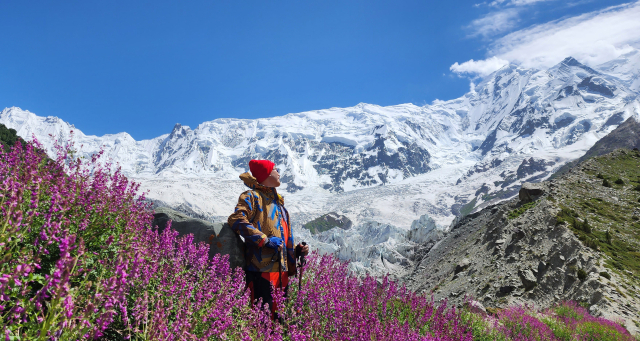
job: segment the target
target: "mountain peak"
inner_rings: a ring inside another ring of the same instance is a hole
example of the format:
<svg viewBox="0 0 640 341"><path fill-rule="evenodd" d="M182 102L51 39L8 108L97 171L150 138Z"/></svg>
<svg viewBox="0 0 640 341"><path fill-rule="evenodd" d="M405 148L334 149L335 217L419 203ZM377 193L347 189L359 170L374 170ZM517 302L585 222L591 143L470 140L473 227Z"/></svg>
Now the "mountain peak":
<svg viewBox="0 0 640 341"><path fill-rule="evenodd" d="M595 74L600 74L599 72L581 63L576 59L572 57L567 57L561 62L560 62L559 66L577 67L582 69L590 73Z"/></svg>
<svg viewBox="0 0 640 341"><path fill-rule="evenodd" d="M189 126L184 126L179 123L176 123L171 132L170 137L181 137L185 135L191 130Z"/></svg>
<svg viewBox="0 0 640 341"><path fill-rule="evenodd" d="M583 67L584 65L574 58L570 56L566 58L560 63L562 63L568 66L574 66Z"/></svg>

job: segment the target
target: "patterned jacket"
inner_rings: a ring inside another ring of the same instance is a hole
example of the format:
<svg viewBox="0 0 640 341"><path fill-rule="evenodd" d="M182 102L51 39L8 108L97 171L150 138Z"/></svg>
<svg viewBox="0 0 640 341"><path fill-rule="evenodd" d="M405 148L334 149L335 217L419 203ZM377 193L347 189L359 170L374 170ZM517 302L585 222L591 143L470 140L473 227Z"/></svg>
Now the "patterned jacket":
<svg viewBox="0 0 640 341"><path fill-rule="evenodd" d="M228 219L228 223L234 231L245 239L245 247L246 271L267 272L287 272L289 276L294 276L296 272L294 249L294 241L288 212L284 206L284 198L278 194L275 188L271 188L260 185L249 172L240 175L240 179L251 189L241 194L234 212ZM285 242L287 247L283 247L281 261L281 269L278 265L277 256L278 251L264 246L270 236L283 237L283 219L289 229L289 237Z"/></svg>

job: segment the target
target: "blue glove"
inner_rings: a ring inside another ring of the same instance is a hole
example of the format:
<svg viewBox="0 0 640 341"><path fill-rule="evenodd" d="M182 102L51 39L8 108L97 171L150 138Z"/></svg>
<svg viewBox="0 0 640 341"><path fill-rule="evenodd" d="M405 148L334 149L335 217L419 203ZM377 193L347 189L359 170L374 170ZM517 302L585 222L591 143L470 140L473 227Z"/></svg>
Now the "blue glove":
<svg viewBox="0 0 640 341"><path fill-rule="evenodd" d="M270 237L264 246L277 250L278 249L281 244L282 246L283 241L281 238L273 236L274 237Z"/></svg>

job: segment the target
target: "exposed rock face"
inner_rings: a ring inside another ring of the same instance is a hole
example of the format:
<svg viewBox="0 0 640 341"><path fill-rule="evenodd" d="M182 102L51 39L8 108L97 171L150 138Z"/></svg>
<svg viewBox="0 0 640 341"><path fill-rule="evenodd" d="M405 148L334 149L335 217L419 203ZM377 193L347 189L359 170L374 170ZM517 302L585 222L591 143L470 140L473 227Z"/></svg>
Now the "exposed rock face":
<svg viewBox="0 0 640 341"><path fill-rule="evenodd" d="M467 269L471 264L470 260L468 258L464 258L457 264L455 270L455 274L457 274Z"/></svg>
<svg viewBox="0 0 640 341"><path fill-rule="evenodd" d="M329 213L321 216L309 222L305 223L302 227L309 230L314 234L317 234L329 230L334 227L337 227L346 230L350 229L353 225L350 219L349 220L346 216L340 215L334 212Z"/></svg>
<svg viewBox="0 0 640 341"><path fill-rule="evenodd" d="M227 223L214 223L199 219L189 217L184 214L166 207L155 208L153 226L158 226L160 231L166 228L168 221L172 220L171 227L179 232L180 236L188 234L193 234L195 243L204 242L210 245L209 258L217 254L228 255L231 268L240 267L244 267L245 262L244 255L244 244L240 237L234 232Z"/></svg>
<svg viewBox="0 0 640 341"><path fill-rule="evenodd" d="M528 176L533 175L539 172L547 171L549 167L554 165L556 163L542 159L537 159L532 157L528 159L524 159L516 171L516 175L518 179L522 179Z"/></svg>
<svg viewBox="0 0 640 341"><path fill-rule="evenodd" d="M523 270L520 270L519 273L522 283L525 289L526 290L530 290L534 288L537 284L537 279L533 273L531 269L527 269Z"/></svg>
<svg viewBox="0 0 640 341"><path fill-rule="evenodd" d="M640 170L640 152L620 150L596 159L590 159L556 179L541 183L523 185L518 198L482 209L457 221L443 238L434 245L423 244L424 252L419 251L408 274L403 279L409 288L420 293L433 293L436 299L448 299L456 304L462 304L466 295L473 297L486 307L503 307L514 304L528 304L540 308L550 307L564 300L573 300L589 306L590 313L612 319L622 319L631 333L638 333L638 328L633 321L640 321L640 271L630 262L624 263L621 252L638 249L638 240L633 234L640 225L639 193L635 188ZM613 177L626 176L624 183L608 188L603 188L600 173ZM560 218L570 207L576 222L568 223ZM599 207L614 207L621 214L612 218L615 225L606 220L612 215L611 210ZM603 237L608 230L619 239L612 241ZM587 218L593 230L586 233L583 226ZM620 165L628 167L614 175L611 170ZM586 246L595 241L597 246ZM618 253L610 252L614 247Z"/></svg>
<svg viewBox="0 0 640 341"><path fill-rule="evenodd" d="M152 209L157 210L158 208L169 209L177 212L182 214L187 217L208 221L212 222L215 221L214 217L205 215L194 211L191 207L183 203L175 206L172 206L160 200L156 199L147 199L145 200L152 203Z"/></svg>
<svg viewBox="0 0 640 341"><path fill-rule="evenodd" d="M524 183L521 188L519 192L519 198L521 202L526 203L534 201L544 194L546 190L546 184L536 183Z"/></svg>

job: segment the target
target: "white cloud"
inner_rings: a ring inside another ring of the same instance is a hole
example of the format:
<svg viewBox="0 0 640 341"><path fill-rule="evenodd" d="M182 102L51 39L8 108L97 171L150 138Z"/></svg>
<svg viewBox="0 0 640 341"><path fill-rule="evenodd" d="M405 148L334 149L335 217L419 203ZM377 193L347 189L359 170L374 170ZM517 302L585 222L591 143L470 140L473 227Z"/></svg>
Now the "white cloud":
<svg viewBox="0 0 640 341"><path fill-rule="evenodd" d="M629 45L634 45L640 42L640 1L635 3L612 7L603 10L539 25L511 33L497 40L490 49L489 54L520 64L526 67L550 67L565 58L571 56L587 64L594 65L607 61L629 51Z"/></svg>
<svg viewBox="0 0 640 341"><path fill-rule="evenodd" d="M459 65L457 62L450 67L450 70L460 75L464 74L484 76L488 75L504 66L510 63L506 60L500 59L495 56L484 60L475 61L472 59Z"/></svg>
<svg viewBox="0 0 640 341"><path fill-rule="evenodd" d="M476 86L474 82L472 81L471 80L469 85L470 87L470 91L468 92L473 93L477 92L475 90L475 88Z"/></svg>
<svg viewBox="0 0 640 341"><path fill-rule="evenodd" d="M481 3L475 4L474 7L479 7L485 5L487 5L493 7L498 7L504 4L504 5L509 6L522 6L531 5L535 3L541 2L552 1L556 1L554 0L508 0L510 1L504 0L495 0L491 2L486 2L486 1Z"/></svg>
<svg viewBox="0 0 640 341"><path fill-rule="evenodd" d="M532 5L532 4L540 2L552 1L554 0L512 0L507 4L515 6L521 6Z"/></svg>
<svg viewBox="0 0 640 341"><path fill-rule="evenodd" d="M490 13L478 19L472 21L468 28L474 32L469 36L482 36L486 38L508 31L515 27L519 19L519 11L513 8Z"/></svg>
<svg viewBox="0 0 640 341"><path fill-rule="evenodd" d="M489 74L493 64L494 71L501 67L495 60L507 61L531 68L548 68L571 56L588 65L596 65L615 58L640 46L640 1L632 3L611 7L598 11L537 25L511 33L497 40L490 46L488 55L493 56L485 60L476 61L472 60L461 64L456 63L452 65L450 69L458 74L465 73L483 76Z"/></svg>
<svg viewBox="0 0 640 341"><path fill-rule="evenodd" d="M486 14L478 19L474 20L466 27L472 31L471 37L481 36L487 38L495 36L511 30L517 25L520 20L520 14L528 9L524 6L532 5L541 2L556 1L554 0L493 0L495 1L475 4L475 8L485 5L501 9Z"/></svg>

